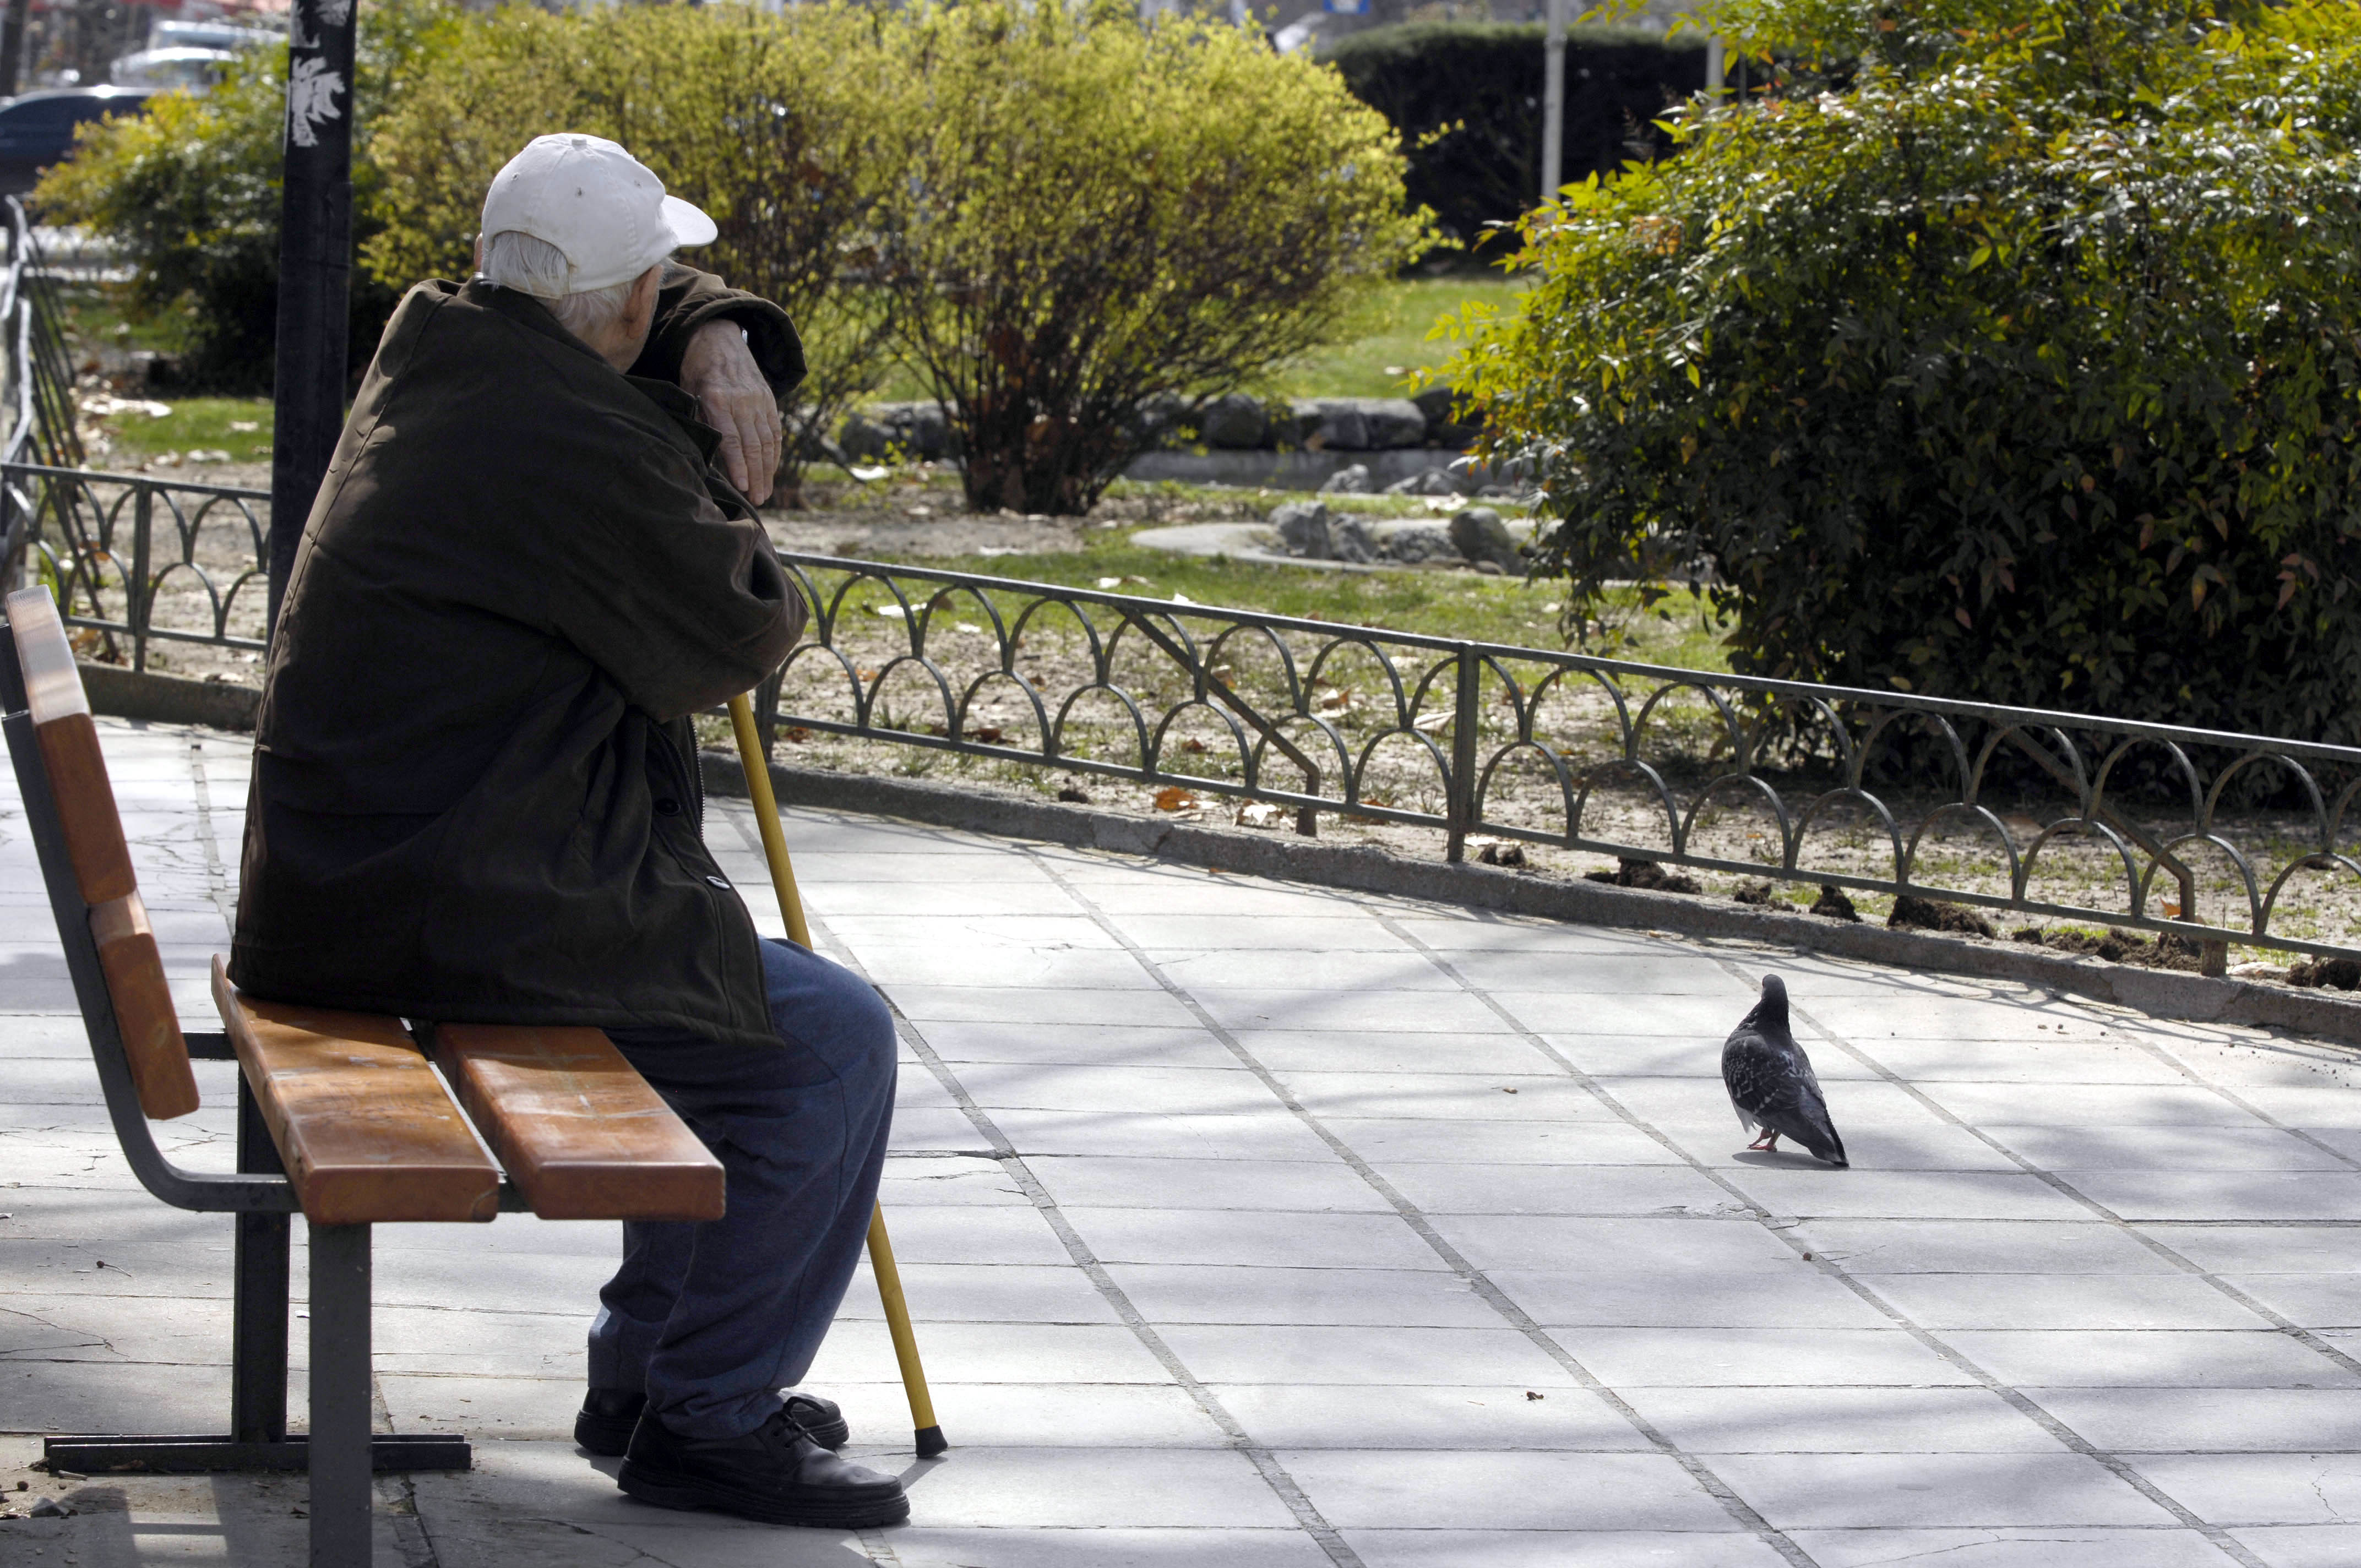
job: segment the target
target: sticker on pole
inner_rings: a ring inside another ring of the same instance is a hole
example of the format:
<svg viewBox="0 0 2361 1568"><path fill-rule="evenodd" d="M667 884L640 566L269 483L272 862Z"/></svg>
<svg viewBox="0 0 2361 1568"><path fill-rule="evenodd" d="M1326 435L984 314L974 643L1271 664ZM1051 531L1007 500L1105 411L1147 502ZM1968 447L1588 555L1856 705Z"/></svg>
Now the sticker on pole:
<svg viewBox="0 0 2361 1568"><path fill-rule="evenodd" d="M307 148L318 145L318 128L326 123L343 117L336 98L345 90L341 74L325 69L324 62L315 58L293 61L289 81L289 133L295 145Z"/></svg>

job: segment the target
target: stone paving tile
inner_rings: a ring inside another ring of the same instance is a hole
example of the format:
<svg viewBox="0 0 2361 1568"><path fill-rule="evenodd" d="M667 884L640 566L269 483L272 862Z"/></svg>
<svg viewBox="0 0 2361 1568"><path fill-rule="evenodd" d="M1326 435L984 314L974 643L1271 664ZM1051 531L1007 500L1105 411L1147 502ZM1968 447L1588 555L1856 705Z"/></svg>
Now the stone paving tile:
<svg viewBox="0 0 2361 1568"><path fill-rule="evenodd" d="M1398 1448L1422 1450L1645 1451L1650 1445L1623 1415L1599 1395L1553 1381L1546 1389L1391 1384L1213 1384L1210 1389L1253 1439L1271 1448Z"/></svg>
<svg viewBox="0 0 2361 1568"><path fill-rule="evenodd" d="M1781 1387L1773 1396L1737 1401L1713 1387L1624 1387L1618 1390L1646 1419L1687 1452L1696 1454L1785 1453L2006 1453L2055 1454L2069 1452L2059 1440L1998 1396L1980 1387Z"/></svg>
<svg viewBox="0 0 2361 1568"><path fill-rule="evenodd" d="M1675 1211L1712 1214L1732 1204L1728 1193L1706 1176L1668 1160L1642 1165L1539 1166L1535 1165L1422 1163L1378 1163L1372 1168L1411 1204L1428 1213L1551 1214L1596 1216L1646 1215Z"/></svg>
<svg viewBox="0 0 2361 1568"><path fill-rule="evenodd" d="M2361 1357L2361 1057L2321 1043L2136 1016L2001 985L1314 889L852 817L793 813L788 832L824 947L865 969L906 1016L901 1102L884 1195L952 1453L914 1464L894 1355L864 1268L812 1374L855 1423L854 1456L906 1474L914 1523L868 1536L781 1530L631 1506L568 1441L588 1310L618 1249L610 1224L380 1227L377 1267L379 1391L395 1430L470 1431L478 1470L384 1484L382 1568L785 1564L788 1568L1626 1568L1938 1561L1966 1568L2315 1568L2360 1559ZM113 1143L5 785L0 789L0 1486L36 1451L5 1431L214 1429L226 1403L228 1224L147 1200ZM245 773L238 740L103 724L183 1017L211 1027L204 967L225 938ZM264 1568L301 1562L301 1478L109 1481L73 1520L0 1523L0 1560L139 1564L207 1554ZM1718 1081L1719 1044L1767 969L1785 974L1855 1168L1746 1151ZM205 1110L157 1131L175 1159L225 1168L235 1069L204 1063ZM745 808L718 801L708 825L729 872L752 895L764 873ZM197 811L192 765L223 807Z"/></svg>
<svg viewBox="0 0 2361 1568"><path fill-rule="evenodd" d="M2096 1530L2075 1527L2015 1527L2004 1529L1797 1530L1791 1537L1825 1568L1888 1568L1892 1564L1924 1562L1953 1568L2220 1568L2237 1560L2202 1536L2182 1530Z"/></svg>
<svg viewBox="0 0 2361 1568"><path fill-rule="evenodd" d="M1243 1216L1235 1212L1190 1209L1100 1208L1064 1208L1065 1216L1102 1261L1151 1264L1191 1264L1242 1266L1440 1270L1448 1266L1393 1213L1269 1212Z"/></svg>
<svg viewBox="0 0 2361 1568"><path fill-rule="evenodd" d="M2269 1568L2345 1568L2361 1559L2361 1525L2345 1524L2319 1527L2246 1529L2230 1532L2234 1539L2256 1554Z"/></svg>
<svg viewBox="0 0 2361 1568"><path fill-rule="evenodd" d="M2045 1388L2032 1394L2037 1402L2097 1447L2120 1453L2361 1452L2361 1390L2126 1388L2110 1389Z"/></svg>
<svg viewBox="0 0 2361 1568"><path fill-rule="evenodd" d="M2059 1171L2058 1175L2093 1201L2126 1220L2235 1221L2292 1222L2361 1219L2361 1173L2351 1171Z"/></svg>
<svg viewBox="0 0 2361 1568"><path fill-rule="evenodd" d="M2143 1245L2128 1230L2099 1223L1937 1220L1832 1219L1810 1222L1795 1232L1817 1254L1861 1275L1903 1273L1949 1274L2175 1274L2176 1265Z"/></svg>
<svg viewBox="0 0 2361 1568"><path fill-rule="evenodd" d="M1321 1117L1473 1121L1488 1126L1513 1126L1538 1122L1613 1122L1615 1113L1580 1086L1561 1077L1413 1073L1277 1071L1272 1075L1305 1109Z"/></svg>
<svg viewBox="0 0 2361 1568"><path fill-rule="evenodd" d="M1981 1130L2031 1163L2051 1171L2085 1173L2224 1172L2256 1174L2270 1171L2354 1171L2353 1158L2283 1129L2263 1126L2177 1127L2164 1135L2147 1129L2039 1127L1987 1124Z"/></svg>
<svg viewBox="0 0 2361 1568"><path fill-rule="evenodd" d="M1546 1068L1546 1061L1525 1041L1508 1035L1450 1036L1369 1032L1342 1036L1323 1031L1235 1030L1239 1047L1273 1072L1411 1073L1529 1076Z"/></svg>
<svg viewBox="0 0 2361 1568"><path fill-rule="evenodd" d="M929 1047L943 1060L957 1063L1038 1063L1110 1067L1228 1068L1237 1066L1235 1055L1197 1027L1125 1028L1095 1025L992 1023L936 1023L926 1031Z"/></svg>
<svg viewBox="0 0 2361 1568"><path fill-rule="evenodd" d="M1027 1163L1043 1187L1062 1204L1096 1208L1201 1208L1220 1210L1392 1212L1385 1198L1339 1159L1267 1160L1068 1157L1035 1157ZM1234 1217L1232 1223L1252 1223Z"/></svg>
<svg viewBox="0 0 2361 1568"><path fill-rule="evenodd" d="M2268 1331L2114 1331L1951 1332L1945 1339L2004 1382L2025 1387L2114 1387L2331 1388L2361 1387L2361 1376L2285 1334Z"/></svg>
<svg viewBox="0 0 2361 1568"><path fill-rule="evenodd" d="M1548 1328L1581 1326L1622 1327L1765 1328L1794 1332L1798 1338L1826 1329L1885 1329L1892 1321L1829 1275L1794 1262L1725 1270L1671 1272L1653 1259L1642 1259L1646 1271L1491 1268L1488 1277L1535 1321Z"/></svg>
<svg viewBox="0 0 2361 1568"><path fill-rule="evenodd" d="M1442 1270L1296 1266L1256 1266L1110 1263L1106 1271L1149 1323L1351 1325L1499 1330L1503 1320L1462 1277Z"/></svg>
<svg viewBox="0 0 2361 1568"><path fill-rule="evenodd" d="M1734 1186L1771 1212L1811 1218L2082 1221L2090 1217L2088 1209L2032 1174L1972 1171L1918 1172L1849 1169L1835 1180L1827 1170L1809 1168L1767 1168L1743 1166L1728 1175Z"/></svg>
<svg viewBox="0 0 2361 1568"><path fill-rule="evenodd" d="M1417 1163L1522 1163L1547 1166L1677 1164L1680 1158L1641 1130L1602 1117L1593 1121L1511 1124L1493 1121L1398 1118L1364 1119L1326 1114L1322 1124L1364 1159L1374 1164Z"/></svg>
<svg viewBox="0 0 2361 1568"><path fill-rule="evenodd" d="M2340 1525L2361 1519L2361 1456L2351 1454L2213 1454L2198 1455L2151 1455L2139 1461L2140 1472L2201 1519L2224 1526Z"/></svg>
<svg viewBox="0 0 2361 1568"><path fill-rule="evenodd" d="M1752 1536L1694 1531L1558 1530L1359 1530L1343 1531L1343 1537L1367 1568L1560 1568L1576 1562L1587 1568L1767 1568L1789 1561L1772 1546Z"/></svg>
<svg viewBox="0 0 2361 1568"><path fill-rule="evenodd" d="M2298 1325L2313 1329L2350 1331L2361 1327L2361 1284L2350 1274L2237 1274L2218 1276L2222 1282Z"/></svg>
<svg viewBox="0 0 2361 1568"><path fill-rule="evenodd" d="M2172 1514L2092 1459L2077 1454L1935 1453L1733 1454L1716 1458L1715 1470L1773 1525L1784 1529L2062 1526L2163 1527L2174 1522Z"/></svg>
<svg viewBox="0 0 2361 1568"><path fill-rule="evenodd" d="M1931 1330L2259 1330L2269 1326L2263 1319L2204 1279L2180 1275L1861 1273L1857 1277L1911 1321Z"/></svg>
<svg viewBox="0 0 2361 1568"><path fill-rule="evenodd" d="M1917 1387L1971 1384L1974 1378L1900 1329L1818 1329L1807 1336L1783 1330L1686 1327L1566 1327L1553 1335L1609 1387L1781 1387L1799 1386L1877 1386Z"/></svg>

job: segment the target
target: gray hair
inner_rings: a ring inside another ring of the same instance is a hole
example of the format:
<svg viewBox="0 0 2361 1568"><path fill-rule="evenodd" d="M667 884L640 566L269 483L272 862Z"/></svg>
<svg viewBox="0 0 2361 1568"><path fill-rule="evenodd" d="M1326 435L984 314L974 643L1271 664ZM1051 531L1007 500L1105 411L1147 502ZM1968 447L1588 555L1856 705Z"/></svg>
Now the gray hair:
<svg viewBox="0 0 2361 1568"><path fill-rule="evenodd" d="M568 331L582 338L600 331L621 317L637 279L584 292L566 292L571 266L563 252L547 241L522 231L507 230L485 237L481 275L492 283L542 299Z"/></svg>

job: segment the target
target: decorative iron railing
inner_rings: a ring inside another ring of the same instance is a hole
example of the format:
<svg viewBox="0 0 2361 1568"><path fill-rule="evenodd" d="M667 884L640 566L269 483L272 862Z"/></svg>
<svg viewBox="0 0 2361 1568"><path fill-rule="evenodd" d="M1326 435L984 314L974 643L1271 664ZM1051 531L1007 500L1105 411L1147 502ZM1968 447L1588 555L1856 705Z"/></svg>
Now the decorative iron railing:
<svg viewBox="0 0 2361 1568"><path fill-rule="evenodd" d="M1672 668L914 566L790 553L781 557L814 607L812 631L758 703L766 729L793 740L838 737L1004 765L1126 780L1173 793L1187 810L1230 798L1246 824L1314 832L1322 816L1437 832L1453 861L1479 844L1548 846L1751 881L1816 884L2176 936L2218 961L2226 943L2361 959L2361 749ZM261 649L267 495L260 491L9 463L0 483L28 499L32 542L76 629L137 668L159 641L210 648L204 658L253 661Z"/></svg>
<svg viewBox="0 0 2361 1568"><path fill-rule="evenodd" d="M0 267L0 464L30 463L75 469L85 460L75 421L74 385L59 302L32 228L17 198L0 198L0 246L5 246L5 265ZM36 528L31 497L16 486L0 479L0 583L13 588L22 583L28 563L27 546Z"/></svg>
<svg viewBox="0 0 2361 1568"><path fill-rule="evenodd" d="M2178 936L2218 963L2228 941L2323 956L2354 954L2345 898L2361 899L2361 749L1672 668L901 565L792 554L783 556L815 607L814 632L767 692L774 726L1106 776L1291 808L1302 832L1323 812L1440 830L1454 861L1477 836L1723 873L1933 900Z"/></svg>
<svg viewBox="0 0 2361 1568"><path fill-rule="evenodd" d="M23 463L0 464L0 488L8 507L30 523L27 567L51 585L68 622L93 653L146 672L157 641L210 645L258 656L264 646L269 492Z"/></svg>

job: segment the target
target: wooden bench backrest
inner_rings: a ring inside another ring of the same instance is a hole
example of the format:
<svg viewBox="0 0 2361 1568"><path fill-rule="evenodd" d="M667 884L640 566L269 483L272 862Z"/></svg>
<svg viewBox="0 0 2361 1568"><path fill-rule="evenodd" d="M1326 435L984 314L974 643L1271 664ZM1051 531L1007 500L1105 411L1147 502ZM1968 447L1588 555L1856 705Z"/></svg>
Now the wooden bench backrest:
<svg viewBox="0 0 2361 1568"><path fill-rule="evenodd" d="M151 1120L180 1117L199 1108L199 1093L158 947L137 886L93 721L64 627L47 588L36 587L6 596L7 619L27 689L27 707L141 1108Z"/></svg>

